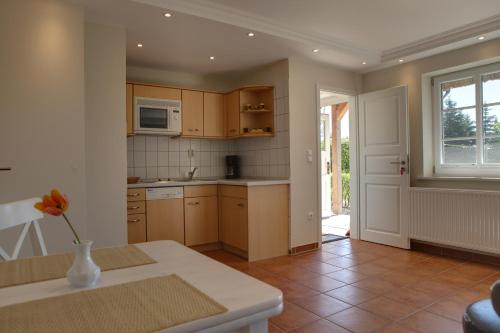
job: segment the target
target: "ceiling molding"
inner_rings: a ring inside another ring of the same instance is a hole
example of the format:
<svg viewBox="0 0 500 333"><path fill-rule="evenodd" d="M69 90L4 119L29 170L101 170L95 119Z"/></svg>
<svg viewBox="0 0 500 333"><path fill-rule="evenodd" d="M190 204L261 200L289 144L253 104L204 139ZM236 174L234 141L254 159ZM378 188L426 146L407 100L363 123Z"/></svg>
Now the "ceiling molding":
<svg viewBox="0 0 500 333"><path fill-rule="evenodd" d="M388 50L382 51L381 63L387 62L417 54L446 45L462 41L462 40L474 37L495 31L500 29L500 15L497 15L454 29L423 39L395 48Z"/></svg>
<svg viewBox="0 0 500 333"><path fill-rule="evenodd" d="M296 30L291 26L287 26L247 12L205 0L133 0L133 1L158 7L219 22L236 26L248 29L252 31L259 32L279 37L309 45L314 48L320 48L331 49L342 52L347 54L361 57L367 61L374 63L380 62L380 53L361 48L348 42L317 33L309 33Z"/></svg>

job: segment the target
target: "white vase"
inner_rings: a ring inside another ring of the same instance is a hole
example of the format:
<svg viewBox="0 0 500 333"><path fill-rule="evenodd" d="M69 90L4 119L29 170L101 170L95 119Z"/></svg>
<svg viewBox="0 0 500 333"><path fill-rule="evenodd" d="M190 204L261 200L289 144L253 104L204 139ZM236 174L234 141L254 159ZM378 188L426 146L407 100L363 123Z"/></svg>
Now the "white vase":
<svg viewBox="0 0 500 333"><path fill-rule="evenodd" d="M74 261L67 273L67 278L71 286L80 288L83 287L88 287L92 286L96 283L100 276L101 271L100 267L95 264L91 257L91 247L93 242L87 240L82 242L79 244L74 243L75 251L75 256Z"/></svg>

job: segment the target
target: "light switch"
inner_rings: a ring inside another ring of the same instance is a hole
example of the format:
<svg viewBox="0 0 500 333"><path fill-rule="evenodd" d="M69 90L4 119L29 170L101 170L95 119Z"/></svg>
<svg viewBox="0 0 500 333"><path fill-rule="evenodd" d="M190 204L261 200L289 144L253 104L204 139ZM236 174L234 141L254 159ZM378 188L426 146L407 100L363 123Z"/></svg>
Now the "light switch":
<svg viewBox="0 0 500 333"><path fill-rule="evenodd" d="M306 152L306 160L308 163L312 163L313 162L313 158L312 149L307 149Z"/></svg>

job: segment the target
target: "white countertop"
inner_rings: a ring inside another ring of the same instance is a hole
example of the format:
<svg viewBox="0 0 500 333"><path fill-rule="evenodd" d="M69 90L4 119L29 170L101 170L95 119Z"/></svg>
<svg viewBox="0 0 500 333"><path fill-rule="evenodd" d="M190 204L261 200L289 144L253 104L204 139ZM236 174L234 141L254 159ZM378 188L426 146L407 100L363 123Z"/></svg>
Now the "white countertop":
<svg viewBox="0 0 500 333"><path fill-rule="evenodd" d="M249 186L265 186L274 185L289 184L291 180L287 179L251 179L247 178L237 179L216 179L212 180L206 179L195 179L191 181L159 181L151 183L149 182L140 182L133 184L128 184L128 188L146 188L163 187L182 186L205 185L215 185L219 184L224 185Z"/></svg>
<svg viewBox="0 0 500 333"><path fill-rule="evenodd" d="M282 311L283 303L282 292L273 287L179 244L174 241L156 241L136 245L158 263L106 271L102 273L96 288L109 286L154 277L176 274L189 283L227 308L227 312L183 324L161 331L161 333L202 332L222 332L231 331L239 327L243 327L254 321L263 320L278 314ZM83 290L71 288L65 278L10 287L0 288L0 307L12 304L71 293Z"/></svg>

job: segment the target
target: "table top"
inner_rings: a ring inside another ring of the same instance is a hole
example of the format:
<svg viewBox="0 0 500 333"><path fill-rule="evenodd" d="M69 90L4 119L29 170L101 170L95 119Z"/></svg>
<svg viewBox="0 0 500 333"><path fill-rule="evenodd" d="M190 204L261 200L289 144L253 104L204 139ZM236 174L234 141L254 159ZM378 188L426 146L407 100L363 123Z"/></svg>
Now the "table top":
<svg viewBox="0 0 500 333"><path fill-rule="evenodd" d="M275 288L190 249L174 241L157 241L145 243L135 244L158 263L102 272L100 280L94 288L109 286L153 277L176 274L228 309L225 313L187 323L161 331L166 333L198 331L211 328L246 317L251 317L261 313L278 313L281 309L283 302L282 292ZM64 278L5 288L0 288L0 307L32 300L66 294L83 290L70 287L68 281Z"/></svg>

